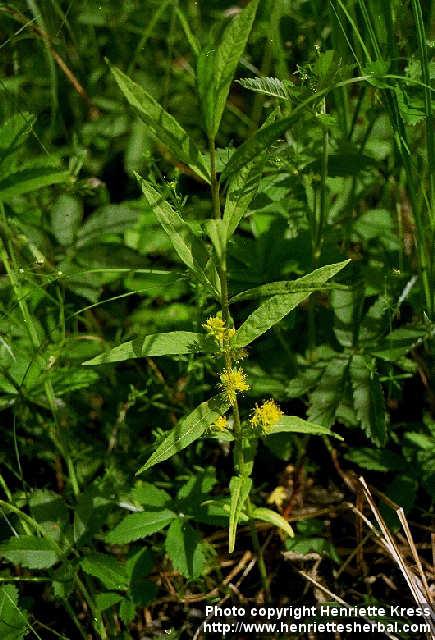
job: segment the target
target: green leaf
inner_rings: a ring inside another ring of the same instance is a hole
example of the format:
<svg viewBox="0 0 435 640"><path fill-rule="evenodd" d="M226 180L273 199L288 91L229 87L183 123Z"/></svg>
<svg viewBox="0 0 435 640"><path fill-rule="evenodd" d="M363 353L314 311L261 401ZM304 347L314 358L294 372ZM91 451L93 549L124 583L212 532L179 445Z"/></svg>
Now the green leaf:
<svg viewBox="0 0 435 640"><path fill-rule="evenodd" d="M148 508L159 508L163 509L169 505L171 501L171 496L165 491L156 487L156 486L150 483L138 480L129 495L134 502L147 507Z"/></svg>
<svg viewBox="0 0 435 640"><path fill-rule="evenodd" d="M356 464L360 467L372 471L380 471L384 472L389 471L395 471L403 470L407 467L405 460L399 455L391 451L382 449L382 450L370 448L355 448L345 454L345 458Z"/></svg>
<svg viewBox="0 0 435 640"><path fill-rule="evenodd" d="M303 292L304 291L308 293L324 288L324 284L349 264L350 260L346 260L341 262L323 266L304 276L293 280L273 282L256 287L240 293L235 296L231 299L231 303L263 297L293 293Z"/></svg>
<svg viewBox="0 0 435 640"><path fill-rule="evenodd" d="M344 347L352 347L356 339L357 333L356 329L358 328L360 321L358 314L358 290L350 288L347 290L334 290L331 295L331 304L334 310L335 317L334 322L334 333L339 343Z"/></svg>
<svg viewBox="0 0 435 640"><path fill-rule="evenodd" d="M245 215L251 202L257 193L260 182L261 173L264 162L264 153L256 159L242 168L232 179L229 183L228 189L226 197L223 221L225 228L226 242L230 239L242 219Z"/></svg>
<svg viewBox="0 0 435 640"><path fill-rule="evenodd" d="M133 620L135 616L136 610L135 605L132 601L127 598L124 598L121 603L120 608L120 617L123 623L126 625L130 624Z"/></svg>
<svg viewBox="0 0 435 640"><path fill-rule="evenodd" d="M69 561L67 559L64 564L62 564L51 573L51 583L55 597L61 599L69 597L74 589L74 585L77 572L77 566Z"/></svg>
<svg viewBox="0 0 435 640"><path fill-rule="evenodd" d="M139 201L126 201L119 204L112 204L101 207L92 213L85 221L78 231L77 236L77 247L89 245L94 245L101 242L101 239L105 236L122 233L126 230L134 226L143 210L143 203Z"/></svg>
<svg viewBox="0 0 435 640"><path fill-rule="evenodd" d="M227 180L234 174L238 172L260 154L264 153L274 141L287 131L296 119L290 117L279 121L263 128L258 129L257 132L246 141L235 151L226 165L221 175L222 181Z"/></svg>
<svg viewBox="0 0 435 640"><path fill-rule="evenodd" d="M252 486L252 479L247 476L233 476L230 482L230 492L231 498L230 503L229 526L229 553L233 553L235 544L236 534L237 527L245 504Z"/></svg>
<svg viewBox="0 0 435 640"><path fill-rule="evenodd" d="M222 223L224 225L225 245L233 234L238 226L240 222L247 212L250 204L256 195L261 181L262 172L266 157L265 153L259 155L250 162L243 166L240 171L235 174L229 182L226 196L224 213ZM270 113L262 127L267 126L275 120L278 112L275 110Z"/></svg>
<svg viewBox="0 0 435 640"><path fill-rule="evenodd" d="M341 560L333 544L324 538L318 537L305 537L298 535L292 539L287 539L286 544L286 549L290 552L300 555L306 555L313 553L328 556L335 562L340 565Z"/></svg>
<svg viewBox="0 0 435 640"><path fill-rule="evenodd" d="M270 509L261 507L256 507L252 514L253 518L270 523L286 532L290 537L294 537L294 532L288 521L283 518L280 514Z"/></svg>
<svg viewBox="0 0 435 640"><path fill-rule="evenodd" d="M210 139L215 139L223 113L231 84L238 64L247 43L257 9L259 0L251 0L250 4L237 16L232 20L225 30L219 45L214 44L202 51L198 57L197 68L198 88L204 114L206 131Z"/></svg>
<svg viewBox="0 0 435 640"><path fill-rule="evenodd" d="M354 407L359 420L368 437L378 446L384 446L386 439L387 415L385 409L384 398L379 378L374 369L374 364L371 358L361 355L354 355L350 365L350 370L353 392Z"/></svg>
<svg viewBox="0 0 435 640"><path fill-rule="evenodd" d="M227 180L235 173L239 171L260 154L267 150L271 144L283 135L294 124L301 118L301 114L308 111L308 107L319 99L319 96L314 95L305 100L296 107L291 116L287 117L267 126L259 128L256 133L243 143L233 154L223 170L221 177L222 181Z"/></svg>
<svg viewBox="0 0 435 640"><path fill-rule="evenodd" d="M286 86L281 80L275 77L256 77L252 78L243 78L237 81L240 85L249 90L266 95L283 99L288 101L289 95Z"/></svg>
<svg viewBox="0 0 435 640"><path fill-rule="evenodd" d="M169 458L189 445L196 440L201 437L205 430L221 415L228 409L230 403L224 395L220 394L201 404L196 408L186 417L179 422L174 429L172 429L146 463L138 470L136 475Z"/></svg>
<svg viewBox="0 0 435 640"><path fill-rule="evenodd" d="M153 97L143 88L133 81L116 67L111 67L111 71L118 85L129 103L134 109L138 116L147 124L151 131L158 140L167 146L176 159L186 164L200 177L207 182L210 182L210 171L202 154L183 128L172 115L165 111Z"/></svg>
<svg viewBox="0 0 435 640"><path fill-rule="evenodd" d="M205 553L206 549L198 533L182 518L178 518L171 523L165 542L165 549L173 565L174 569L178 571L185 577L189 579L194 579L200 576L203 572L205 565Z"/></svg>
<svg viewBox="0 0 435 640"><path fill-rule="evenodd" d="M77 198L67 194L63 194L56 201L51 211L51 227L56 240L63 246L67 246L73 243L81 221L83 213L82 204Z"/></svg>
<svg viewBox="0 0 435 640"><path fill-rule="evenodd" d="M0 180L0 201L6 201L16 196L21 195L51 185L67 181L71 177L69 173L58 168L43 166L41 167L34 167L16 172L9 175Z"/></svg>
<svg viewBox="0 0 435 640"><path fill-rule="evenodd" d="M112 592L104 592L95 594L95 603L97 607L100 612L104 611L108 609L114 605L122 601L123 598L121 594L116 593Z"/></svg>
<svg viewBox="0 0 435 640"><path fill-rule="evenodd" d="M107 543L114 544L125 544L145 537L161 530L169 524L175 516L174 512L167 510L153 512L141 512L129 514L105 537Z"/></svg>
<svg viewBox="0 0 435 640"><path fill-rule="evenodd" d="M61 496L48 490L36 490L30 494L29 500L29 504L31 515L40 525L41 529L46 537L58 541L69 520L68 510Z"/></svg>
<svg viewBox="0 0 435 640"><path fill-rule="evenodd" d="M233 340L235 346L240 347L246 346L265 332L282 319L293 309L306 299L312 292L311 287L321 288L324 283L347 265L349 261L347 260L342 262L320 268L298 280L301 291L296 290L294 293L280 293L280 295L274 295L259 306L247 319L239 328ZM257 289L265 291L261 287ZM270 285L263 285L267 287Z"/></svg>
<svg viewBox="0 0 435 640"><path fill-rule="evenodd" d="M124 361L129 359L147 356L162 356L203 352L212 352L216 350L216 345L210 337L204 334L184 331L176 331L174 332L153 334L123 343L107 352L99 355L90 360L83 362L83 365L98 365L107 363Z"/></svg>
<svg viewBox="0 0 435 640"><path fill-rule="evenodd" d="M267 432L267 435L271 435L284 432L290 432L311 435L327 435L342 439L340 436L330 431L330 429L324 426L308 421L296 416L282 416L278 422Z"/></svg>
<svg viewBox="0 0 435 640"><path fill-rule="evenodd" d="M30 535L25 535L17 537L13 537L4 543L0 545L0 555L12 563L17 564L32 569L44 569L53 566L59 559L59 558L50 541L45 538L41 538Z"/></svg>
<svg viewBox="0 0 435 640"><path fill-rule="evenodd" d="M27 618L26 614L22 612L18 605L18 589L13 585L2 585L0 588L0 636L2 640L22 640L27 628Z"/></svg>
<svg viewBox="0 0 435 640"><path fill-rule="evenodd" d="M69 519L67 507L61 495L51 491L43 489L32 491L29 497L29 504L31 515L38 523L49 522L56 522L63 525L67 523Z"/></svg>
<svg viewBox="0 0 435 640"><path fill-rule="evenodd" d="M282 319L309 296L310 292L301 292L272 297L260 305L245 321L239 328L233 340L233 344L237 347L243 347L249 344L260 336Z"/></svg>
<svg viewBox="0 0 435 640"><path fill-rule="evenodd" d="M151 184L144 180L137 174L135 174L141 186L144 195L150 207L154 212L158 220L170 239L176 252L182 261L191 269L195 272L199 279L211 288L216 296L218 292L217 284L218 278L215 268L210 274L209 257L203 243L195 235L189 226L178 213L174 210L170 204L163 199L162 195L155 190Z"/></svg>
<svg viewBox="0 0 435 640"><path fill-rule="evenodd" d="M344 393L344 382L349 363L348 358L344 357L334 359L329 362L324 371L317 386L310 396L310 404L307 413L310 421L328 428L334 423L336 410Z"/></svg>
<svg viewBox="0 0 435 640"><path fill-rule="evenodd" d="M98 578L107 589L120 590L125 590L128 586L128 580L125 566L121 564L111 555L99 553L94 553L85 557L80 563L84 572L94 577Z"/></svg>
<svg viewBox="0 0 435 640"><path fill-rule="evenodd" d="M35 123L36 119L33 115L27 112L19 112L6 120L0 127L0 166L8 156L14 154L23 144L30 133Z"/></svg>

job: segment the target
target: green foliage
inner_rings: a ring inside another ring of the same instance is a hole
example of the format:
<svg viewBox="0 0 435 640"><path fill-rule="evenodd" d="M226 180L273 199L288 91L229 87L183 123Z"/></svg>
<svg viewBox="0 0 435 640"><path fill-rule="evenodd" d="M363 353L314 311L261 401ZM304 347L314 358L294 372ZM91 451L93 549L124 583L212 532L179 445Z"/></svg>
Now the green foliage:
<svg viewBox="0 0 435 640"><path fill-rule="evenodd" d="M202 436L205 431L221 414L225 412L229 405L227 398L223 394L214 397L207 401L202 403L174 427L159 445L146 463L138 470L138 474L167 459L183 449Z"/></svg>
<svg viewBox="0 0 435 640"><path fill-rule="evenodd" d="M165 544L165 549L175 569L177 570L185 577L192 580L199 577L203 572L205 567L207 547L200 540L198 533L185 521L181 517L171 522Z"/></svg>
<svg viewBox="0 0 435 640"><path fill-rule="evenodd" d="M166 145L176 158L184 162L204 180L209 181L209 171L201 154L194 142L190 139L187 133L174 117L167 113L152 96L139 85L135 83L116 67L112 67L111 70L119 87L130 104L139 116L152 131L154 135Z"/></svg>
<svg viewBox="0 0 435 640"><path fill-rule="evenodd" d="M0 5L3 56L0 113L0 402L3 426L0 453L0 638L49 637L136 640L140 637L193 637L199 624L189 603L222 602L238 593L251 601L314 604L314 595L280 569L283 551L297 570L312 561L326 588L347 602L409 601L386 555L379 554L346 505L358 502L351 478L363 473L394 536L401 525L390 501L405 509L424 568L430 563L428 537L435 490L434 452L434 168L431 9L423 3L330 0L326 3L255 0L234 3L134 0L121 4L82 1L30 2Z"/></svg>
<svg viewBox="0 0 435 640"><path fill-rule="evenodd" d="M106 541L112 544L125 544L145 537L159 531L168 525L175 516L174 513L168 510L153 512L146 512L134 513L127 516L106 536Z"/></svg>
<svg viewBox="0 0 435 640"><path fill-rule="evenodd" d="M202 105L205 123L205 128L209 138L214 140L218 131L233 77L248 40L259 2L259 0L251 0L247 7L227 26L219 43L211 43L199 54L197 62L197 72L198 90Z"/></svg>
<svg viewBox="0 0 435 640"><path fill-rule="evenodd" d="M86 365L95 365L112 362L118 362L134 358L149 356L161 356L194 353L202 351L211 351L215 350L215 346L211 340L203 334L188 332L178 331L169 333L155 334L124 343L103 354L83 363Z"/></svg>
<svg viewBox="0 0 435 640"><path fill-rule="evenodd" d="M0 545L0 555L14 564L18 564L31 569L44 569L53 566L59 559L57 552L52 543L48 539L30 535L24 535L17 537L13 537Z"/></svg>
<svg viewBox="0 0 435 640"><path fill-rule="evenodd" d="M230 482L230 493L231 499L230 503L229 526L229 552L233 553L235 544L237 528L243 509L250 492L252 484L252 479L247 476L233 476Z"/></svg>
<svg viewBox="0 0 435 640"><path fill-rule="evenodd" d="M2 585L0 588L0 627L1 637L7 640L22 640L26 634L27 626L27 616L18 606L18 591L16 587L12 585Z"/></svg>

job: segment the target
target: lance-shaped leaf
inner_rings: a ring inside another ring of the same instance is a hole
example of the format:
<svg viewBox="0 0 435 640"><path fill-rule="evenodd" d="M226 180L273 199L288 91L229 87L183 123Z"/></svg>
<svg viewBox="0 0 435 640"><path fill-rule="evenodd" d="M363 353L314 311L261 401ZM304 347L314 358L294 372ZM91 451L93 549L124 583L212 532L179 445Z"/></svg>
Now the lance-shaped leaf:
<svg viewBox="0 0 435 640"><path fill-rule="evenodd" d="M125 97L137 114L149 127L156 138L168 147L176 159L186 164L200 177L210 183L210 170L200 151L184 129L173 116L163 109L155 99L142 87L133 81L116 67L111 67L112 74Z"/></svg>
<svg viewBox="0 0 435 640"><path fill-rule="evenodd" d="M218 130L232 81L238 64L246 45L256 13L259 0L251 0L250 4L237 16L232 20L225 30L219 45L213 44L201 52L198 58L197 65L198 88L201 100L205 121L205 125L208 136L214 139Z"/></svg>
<svg viewBox="0 0 435 640"><path fill-rule="evenodd" d="M258 520L267 522L281 529L287 533L291 537L295 536L293 530L288 521L283 518L280 514L270 509L261 507L258 507L253 510L252 517Z"/></svg>
<svg viewBox="0 0 435 640"><path fill-rule="evenodd" d="M305 291L308 293L324 288L326 282L344 268L351 260L346 260L341 262L323 266L304 276L293 280L280 281L269 283L247 290L238 294L231 299L231 303L263 297L293 293Z"/></svg>
<svg viewBox="0 0 435 640"><path fill-rule="evenodd" d="M265 127L258 129L256 133L243 143L234 153L225 167L222 173L222 180L226 180L235 173L239 171L260 154L267 150L273 142L279 138L299 120L302 113L306 113L309 106L317 101L326 94L325 90L315 95L311 96L298 105L293 111L291 115Z"/></svg>
<svg viewBox="0 0 435 640"><path fill-rule="evenodd" d="M220 394L202 403L183 419L171 430L145 464L138 470L138 474L171 457L188 446L203 435L204 431L221 415L229 408L230 404L224 394Z"/></svg>
<svg viewBox="0 0 435 640"><path fill-rule="evenodd" d="M279 421L274 425L271 428L267 433L267 435L272 435L278 433L288 432L312 435L327 435L335 437L342 440L341 436L334 433L327 427L308 421L296 416L282 416Z"/></svg>
<svg viewBox="0 0 435 640"><path fill-rule="evenodd" d="M260 305L247 319L239 328L234 338L233 342L236 347L242 347L247 345L260 336L281 320L311 294L304 291L302 292L272 297Z"/></svg>
<svg viewBox="0 0 435 640"><path fill-rule="evenodd" d="M150 535L163 529L176 517L176 514L167 509L161 511L151 512L140 512L127 515L106 537L106 542L113 544L126 544Z"/></svg>
<svg viewBox="0 0 435 640"><path fill-rule="evenodd" d="M282 319L292 310L308 297L312 291L310 284L315 283L316 288L320 287L329 279L348 264L348 260L343 262L323 267L300 279L301 283L301 290L290 293L279 295L274 295L259 306L245 321L239 328L233 341L236 347L242 347L247 345L265 332Z"/></svg>
<svg viewBox="0 0 435 640"><path fill-rule="evenodd" d="M67 181L70 176L68 172L56 167L45 166L40 167L34 166L32 168L24 169L6 176L0 180L0 201L6 201L13 197L20 195L51 185Z"/></svg>
<svg viewBox="0 0 435 640"><path fill-rule="evenodd" d="M264 154L256 160L243 167L240 172L235 175L229 184L225 204L223 220L226 230L226 238L228 241L245 215L251 202L257 193L260 181L261 172L264 162Z"/></svg>
<svg viewBox="0 0 435 640"><path fill-rule="evenodd" d="M361 424L367 435L373 442L379 446L384 446L386 438L387 415L385 409L384 397L378 375L373 369L373 364L370 357L356 354L352 358L350 366L350 370L353 393L354 407Z"/></svg>
<svg viewBox="0 0 435 640"><path fill-rule="evenodd" d="M176 252L182 261L196 274L199 279L209 287L213 291L214 295L218 295L218 286L219 280L216 269L210 260L206 249L204 245L194 233L190 227L173 207L163 199L162 195L155 190L152 185L143 179L137 174L135 174L141 186L144 195L149 205L153 210L158 220L170 239Z"/></svg>
<svg viewBox="0 0 435 640"><path fill-rule="evenodd" d="M230 239L240 222L247 212L250 204L257 193L260 184L262 171L266 157L264 152L240 169L242 170L235 174L229 182L225 204L224 214L222 222L224 226L226 242ZM263 127L267 126L275 120L278 112L275 109L268 117L264 123Z"/></svg>
<svg viewBox="0 0 435 640"><path fill-rule="evenodd" d="M242 476L233 476L230 482L230 492L231 498L230 503L229 526L229 553L232 553L234 550L237 527L245 504L249 494L252 484L252 479L246 475Z"/></svg>
<svg viewBox="0 0 435 640"><path fill-rule="evenodd" d="M146 356L162 356L204 352L212 352L216 350L216 344L210 337L205 334L185 331L175 331L175 332L152 334L144 337L139 337L133 340L125 342L83 363L85 365L98 365L113 362L118 362Z"/></svg>

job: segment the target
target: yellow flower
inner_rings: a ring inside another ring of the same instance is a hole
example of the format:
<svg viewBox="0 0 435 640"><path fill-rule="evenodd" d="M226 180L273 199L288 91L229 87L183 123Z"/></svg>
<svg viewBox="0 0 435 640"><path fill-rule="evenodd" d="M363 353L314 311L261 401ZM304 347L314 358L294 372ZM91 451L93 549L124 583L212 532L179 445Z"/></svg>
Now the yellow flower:
<svg viewBox="0 0 435 640"><path fill-rule="evenodd" d="M220 431L224 431L228 426L228 420L223 416L219 416L216 420L213 426L216 430Z"/></svg>
<svg viewBox="0 0 435 640"><path fill-rule="evenodd" d="M220 376L221 385L227 395L228 398L231 403L235 403L237 392L247 391L249 389L249 385L247 382L245 372L240 368L231 368L230 370L224 369Z"/></svg>
<svg viewBox="0 0 435 640"><path fill-rule="evenodd" d="M254 412L250 420L251 425L255 428L261 428L263 432L268 432L279 420L283 414L281 410L274 400L271 399L266 401L260 406L256 405Z"/></svg>
<svg viewBox="0 0 435 640"><path fill-rule="evenodd" d="M219 337L223 335L225 331L225 324L222 318L218 316L213 316L208 318L206 322L201 325L205 330L208 333L214 337Z"/></svg>
<svg viewBox="0 0 435 640"><path fill-rule="evenodd" d="M201 325L210 336L211 336L223 347L225 340L230 340L235 334L235 328L227 328L224 321L220 316L216 315L208 318L206 322Z"/></svg>
<svg viewBox="0 0 435 640"><path fill-rule="evenodd" d="M288 492L286 488L280 485L279 484L272 492L269 496L267 500L268 504L274 504L280 510L284 503L288 498Z"/></svg>

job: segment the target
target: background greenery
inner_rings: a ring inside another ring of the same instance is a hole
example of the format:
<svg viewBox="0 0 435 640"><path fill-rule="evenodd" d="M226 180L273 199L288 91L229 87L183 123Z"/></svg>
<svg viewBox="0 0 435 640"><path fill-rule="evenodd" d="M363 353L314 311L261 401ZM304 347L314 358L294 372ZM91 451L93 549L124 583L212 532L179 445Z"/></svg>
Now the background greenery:
<svg viewBox="0 0 435 640"><path fill-rule="evenodd" d="M0 634L2 638L155 638L167 628L191 638L200 624L197 611L207 602L264 598L257 567L246 574L237 591L231 589L248 565L251 542L241 521L234 554L228 555L226 506L231 469L230 445L223 435L200 439L170 460L135 477L167 430L215 391L217 371L214 354L142 358L87 368L82 363L128 340L163 331L197 331L220 307L184 266L140 188L135 172L155 184L209 252L212 246L203 222L213 217L208 186L136 110L129 107L107 63L120 68L178 120L208 159L209 149L197 87L196 56L215 50L225 29L247 3L179 0L29 1L0 4L0 205L1 255L0 378L2 422L0 461ZM242 292L273 282L291 281L327 264L352 260L333 280L250 345L244 366L251 388L240 400L244 418L255 403L272 396L285 412L335 430L344 441L281 433L260 440L254 470L256 503L269 503L294 524L296 537L285 540L269 523L258 526L274 602L314 603L318 594L298 572L316 561L316 580L350 602L410 601L401 575L347 504L363 507L354 479L360 473L376 489L406 510L430 580L429 530L434 489L434 328L435 152L433 134L433 2L360 0L260 0L249 42L240 59L216 140L218 173L238 175L249 207L228 247L228 275L233 315L238 327L259 303ZM389 527L399 535L399 523L388 503L380 507ZM139 515L139 531L121 529L127 515ZM257 156L260 160L249 173L243 172ZM292 552L292 562L283 559L282 551Z"/></svg>

